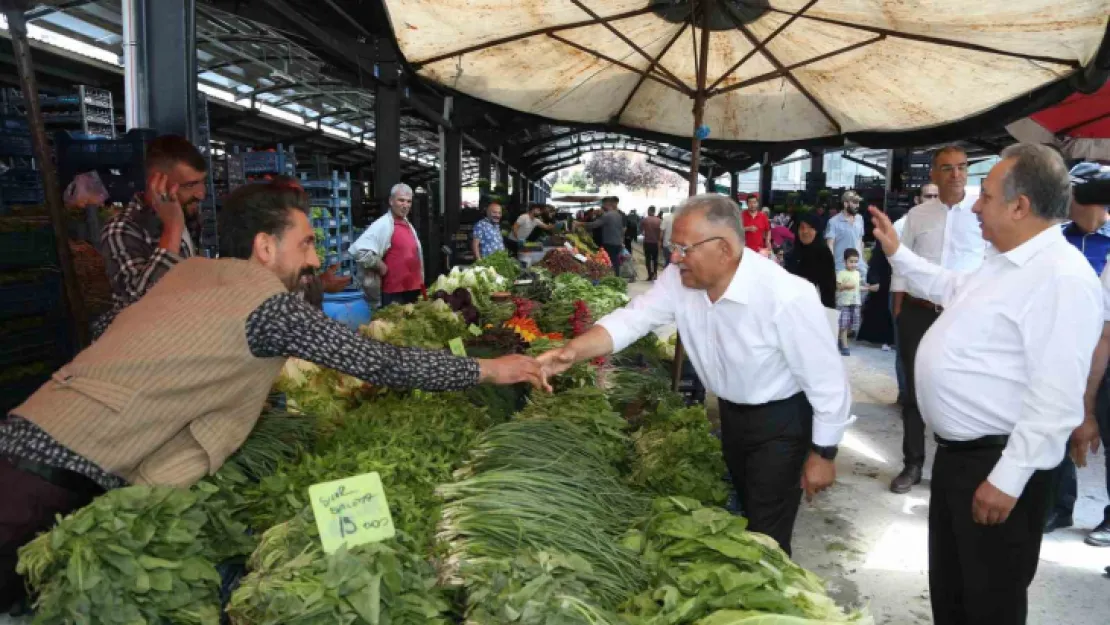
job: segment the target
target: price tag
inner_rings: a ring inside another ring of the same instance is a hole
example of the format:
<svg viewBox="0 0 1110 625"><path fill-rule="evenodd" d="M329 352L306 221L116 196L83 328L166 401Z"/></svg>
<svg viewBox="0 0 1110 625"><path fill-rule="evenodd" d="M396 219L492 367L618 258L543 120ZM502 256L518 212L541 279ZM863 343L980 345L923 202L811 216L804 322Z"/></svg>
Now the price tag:
<svg viewBox="0 0 1110 625"><path fill-rule="evenodd" d="M379 474L374 472L313 485L308 490L323 548L326 553L332 553L345 543L350 547L372 542L377 542L394 537L395 530Z"/></svg>
<svg viewBox="0 0 1110 625"><path fill-rule="evenodd" d="M582 263L584 263L587 261L587 257L581 254L575 254L574 257L577 260Z"/></svg>
<svg viewBox="0 0 1110 625"><path fill-rule="evenodd" d="M569 242L565 242L564 244L565 248L573 252L576 248Z"/></svg>
<svg viewBox="0 0 1110 625"><path fill-rule="evenodd" d="M467 356L461 337L456 337L458 338L451 339L448 344L450 351L456 356L463 357Z"/></svg>

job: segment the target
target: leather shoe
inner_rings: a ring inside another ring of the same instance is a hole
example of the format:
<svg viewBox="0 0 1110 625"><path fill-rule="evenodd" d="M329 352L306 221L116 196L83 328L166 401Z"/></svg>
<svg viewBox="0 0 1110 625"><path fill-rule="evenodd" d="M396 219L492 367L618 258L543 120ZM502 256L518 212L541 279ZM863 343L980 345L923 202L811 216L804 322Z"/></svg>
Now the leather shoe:
<svg viewBox="0 0 1110 625"><path fill-rule="evenodd" d="M1085 543L1092 546L1103 547L1110 547L1110 516L1107 516L1104 520L1089 533L1085 539Z"/></svg>
<svg viewBox="0 0 1110 625"><path fill-rule="evenodd" d="M1062 515L1055 512L1050 512L1048 517L1045 523L1043 533L1047 534L1059 529L1070 527L1073 525L1073 518L1069 515Z"/></svg>
<svg viewBox="0 0 1110 625"><path fill-rule="evenodd" d="M904 468L900 474L893 479L890 485L891 492L898 494L902 494L910 492L913 486L919 484L922 480L922 467L914 465L909 465Z"/></svg>

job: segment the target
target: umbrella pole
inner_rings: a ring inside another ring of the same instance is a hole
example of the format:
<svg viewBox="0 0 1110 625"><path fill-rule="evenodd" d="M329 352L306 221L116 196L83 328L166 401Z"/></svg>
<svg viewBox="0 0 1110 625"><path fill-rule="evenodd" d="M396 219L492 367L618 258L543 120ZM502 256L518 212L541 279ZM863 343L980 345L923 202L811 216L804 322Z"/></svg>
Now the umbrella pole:
<svg viewBox="0 0 1110 625"><path fill-rule="evenodd" d="M697 85L694 96L693 111L694 122L691 143L691 157L689 179L689 196L698 195L701 138L698 131L703 124L704 112L706 98L706 81L709 40L709 30L707 26L710 5L713 0L702 0L699 4L701 8L702 25L701 29L700 52L698 59L697 74ZM672 390L677 391L681 381L684 359L684 352L680 334L676 340L675 356L672 367Z"/></svg>
<svg viewBox="0 0 1110 625"><path fill-rule="evenodd" d="M27 112L27 119L30 130L33 154L42 178L46 206L51 220L68 311L73 328L73 337L78 350L88 345L88 327L84 305L70 248L66 214L58 182L57 174L44 128L36 80L27 33L27 26L23 11L28 3L18 0L0 0L0 7L7 19L11 38L15 63Z"/></svg>

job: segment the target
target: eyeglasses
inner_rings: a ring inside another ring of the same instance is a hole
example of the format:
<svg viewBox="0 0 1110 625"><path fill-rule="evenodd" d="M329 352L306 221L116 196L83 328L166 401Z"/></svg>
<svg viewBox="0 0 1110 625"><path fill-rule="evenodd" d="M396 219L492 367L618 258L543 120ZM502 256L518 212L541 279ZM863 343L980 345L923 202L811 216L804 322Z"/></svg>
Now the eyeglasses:
<svg viewBox="0 0 1110 625"><path fill-rule="evenodd" d="M936 199L940 196L937 194L924 194L922 197L925 199Z"/></svg>
<svg viewBox="0 0 1110 625"><path fill-rule="evenodd" d="M967 162L963 162L956 165L944 165L940 167L940 171L945 174L950 174L957 170L962 173L967 173L969 165Z"/></svg>
<svg viewBox="0 0 1110 625"><path fill-rule="evenodd" d="M715 236L689 245L682 245L672 244L672 254L677 254L678 259L684 259L689 253L689 252L702 245L717 240L723 240L723 237L719 236Z"/></svg>

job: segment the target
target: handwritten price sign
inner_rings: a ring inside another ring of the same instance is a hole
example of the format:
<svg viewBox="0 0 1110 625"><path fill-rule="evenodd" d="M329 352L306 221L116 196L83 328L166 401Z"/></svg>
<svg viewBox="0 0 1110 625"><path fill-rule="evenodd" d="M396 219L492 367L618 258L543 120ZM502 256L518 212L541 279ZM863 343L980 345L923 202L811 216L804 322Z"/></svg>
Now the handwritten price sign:
<svg viewBox="0 0 1110 625"><path fill-rule="evenodd" d="M379 473L373 472L365 474L313 485L308 489L323 548L326 553L332 553L345 543L350 547L391 538L396 534Z"/></svg>

